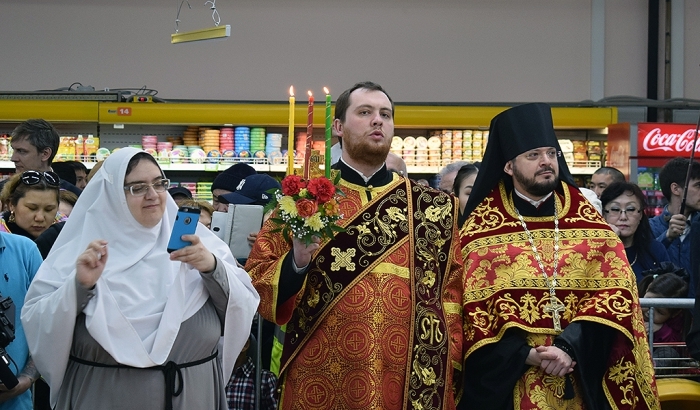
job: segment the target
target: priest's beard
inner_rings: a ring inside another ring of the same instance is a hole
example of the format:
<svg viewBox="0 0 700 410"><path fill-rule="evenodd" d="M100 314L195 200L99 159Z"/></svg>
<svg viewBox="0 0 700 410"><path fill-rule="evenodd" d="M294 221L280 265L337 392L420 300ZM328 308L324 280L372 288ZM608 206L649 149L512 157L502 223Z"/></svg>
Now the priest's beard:
<svg viewBox="0 0 700 410"><path fill-rule="evenodd" d="M349 158L357 162L368 166L379 167L385 162L391 146L387 140L386 143L378 144L365 141L352 141L344 139L343 144Z"/></svg>
<svg viewBox="0 0 700 410"><path fill-rule="evenodd" d="M541 182L537 182L536 179L537 173L533 178L529 178L522 173L520 171L513 162L512 172L513 170L513 177L523 188L527 193L535 197L543 197L554 191L558 184L558 173L553 168L549 167L538 171L538 173L544 171L550 171L554 173L554 178Z"/></svg>

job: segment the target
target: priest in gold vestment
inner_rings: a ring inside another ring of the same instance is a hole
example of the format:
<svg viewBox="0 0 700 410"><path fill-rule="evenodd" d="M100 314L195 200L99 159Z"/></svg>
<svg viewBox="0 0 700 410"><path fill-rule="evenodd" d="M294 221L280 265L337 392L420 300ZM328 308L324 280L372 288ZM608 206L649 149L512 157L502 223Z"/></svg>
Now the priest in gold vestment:
<svg viewBox="0 0 700 410"><path fill-rule="evenodd" d="M460 386L462 329L461 300L463 269L457 225L457 207L454 197L419 185L386 169L385 162L393 134L393 104L382 88L373 83L359 83L338 97L334 123L335 132L342 140L342 155L335 167L341 174L340 188L345 195L338 202L344 218L338 222L345 230L330 240L304 245L299 239L284 237L268 220L258 236L246 266L261 297L260 313L268 320L286 327L279 386L280 409L455 409L455 389Z"/></svg>
<svg viewBox="0 0 700 410"><path fill-rule="evenodd" d="M563 158L553 128L550 106L544 104L527 104L508 109L492 119L489 139L481 169L465 210L460 233L466 274L464 281L464 394L459 408L472 410L497 409L659 409L659 404L650 354L633 274L619 238L577 188Z"/></svg>

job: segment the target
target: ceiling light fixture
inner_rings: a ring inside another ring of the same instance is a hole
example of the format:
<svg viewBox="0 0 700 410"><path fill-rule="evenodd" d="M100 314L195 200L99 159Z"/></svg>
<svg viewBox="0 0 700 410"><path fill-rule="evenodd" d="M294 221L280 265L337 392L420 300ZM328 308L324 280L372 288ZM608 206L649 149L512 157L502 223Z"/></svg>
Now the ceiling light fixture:
<svg viewBox="0 0 700 410"><path fill-rule="evenodd" d="M215 0L210 0L205 2L205 5L211 3L210 9L212 10L212 18L215 24L215 27L179 33L179 25L180 21L179 17L182 6L186 1L191 10L191 6L187 0L182 0L178 8L176 19L176 32L171 35L171 43L174 44L196 41L209 40L230 37L231 33L231 26L229 25L220 26L220 16L215 4Z"/></svg>
<svg viewBox="0 0 700 410"><path fill-rule="evenodd" d="M194 41L207 40L230 37L231 33L231 25L226 25L224 26L218 26L199 30L195 30L187 32L177 33L171 34L171 43L174 44Z"/></svg>

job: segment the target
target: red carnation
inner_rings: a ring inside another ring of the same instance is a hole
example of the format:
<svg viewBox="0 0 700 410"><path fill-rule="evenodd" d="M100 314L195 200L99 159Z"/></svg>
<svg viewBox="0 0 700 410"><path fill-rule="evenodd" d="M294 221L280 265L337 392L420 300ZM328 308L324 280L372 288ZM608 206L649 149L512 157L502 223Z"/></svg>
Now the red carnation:
<svg viewBox="0 0 700 410"><path fill-rule="evenodd" d="M307 188L310 193L322 204L328 202L334 196L336 191L335 187L329 179L320 177L309 181Z"/></svg>
<svg viewBox="0 0 700 410"><path fill-rule="evenodd" d="M306 182L300 177L296 175L289 175L284 178L281 183L283 195L292 196L297 195L302 189L306 187Z"/></svg>
<svg viewBox="0 0 700 410"><path fill-rule="evenodd" d="M305 218L309 217L318 211L318 207L315 201L307 199L301 199L295 202L297 210L300 217Z"/></svg>

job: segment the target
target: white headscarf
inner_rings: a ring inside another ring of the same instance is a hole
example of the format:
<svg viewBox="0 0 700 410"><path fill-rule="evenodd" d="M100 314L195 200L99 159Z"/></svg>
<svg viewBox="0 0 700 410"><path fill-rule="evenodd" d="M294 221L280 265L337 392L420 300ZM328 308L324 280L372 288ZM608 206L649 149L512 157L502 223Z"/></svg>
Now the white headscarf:
<svg viewBox="0 0 700 410"><path fill-rule="evenodd" d="M132 157L142 151L132 148L123 148L108 157L82 193L51 251L30 286L22 313L22 319L32 355L39 370L50 383L53 403L57 396L67 365L78 308L76 296L76 260L92 240L103 239L108 242L108 259L104 270L96 284L95 295L83 310L86 316L86 327L92 337L119 363L137 367L149 367L163 364L169 355L182 322L196 313L204 304L209 296L198 271L186 264L170 260L166 249L178 207L168 194L163 220L152 228L143 227L132 215L127 205L124 183L127 166ZM227 245L200 223L196 232L206 248L225 265L230 289L222 351L224 376L230 374L237 356L246 341L259 299L246 272L237 267Z"/></svg>

